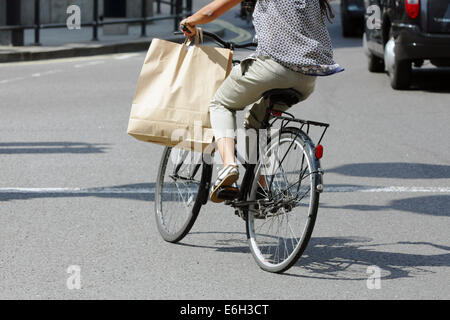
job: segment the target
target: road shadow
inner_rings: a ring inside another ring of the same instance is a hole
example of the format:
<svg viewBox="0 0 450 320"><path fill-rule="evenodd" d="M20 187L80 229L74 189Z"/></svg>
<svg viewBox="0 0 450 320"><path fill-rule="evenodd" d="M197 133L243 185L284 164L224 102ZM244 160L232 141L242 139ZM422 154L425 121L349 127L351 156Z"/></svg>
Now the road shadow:
<svg viewBox="0 0 450 320"><path fill-rule="evenodd" d="M323 208L345 210L365 211L369 211L373 212L390 210L401 211L418 214L445 217L450 217L450 195L446 194L425 196L392 200L386 205L365 205L355 204L340 206L329 205L325 203L321 203L319 207Z"/></svg>
<svg viewBox="0 0 450 320"><path fill-rule="evenodd" d="M428 242L411 242L407 241L391 243L373 243L372 239L360 237L313 237L312 237L303 255L295 265L282 275L307 278L341 280L367 280L368 276L367 271L368 266L378 266L382 271L381 275L382 279L412 278L419 275L435 273L428 268L435 267L450 267L450 247ZM214 250L219 252L238 253L250 253L245 232L209 232L193 232L178 245L202 249ZM404 253L405 249L421 252L425 249L441 250L445 252L437 254ZM205 237L211 241L211 245L197 245L198 237ZM391 251L394 246L399 252ZM292 271L300 271L293 275Z"/></svg>
<svg viewBox="0 0 450 320"><path fill-rule="evenodd" d="M156 184L152 182L153 183L145 183L129 184L113 186L82 189L78 191L72 189L70 192L60 191L35 191L37 192L29 191L30 192L22 191L14 191L14 190L7 192L6 191L0 192L0 202L4 201L17 200L41 199L44 198L72 198L91 197L138 200L145 201L154 201L154 191Z"/></svg>
<svg viewBox="0 0 450 320"><path fill-rule="evenodd" d="M178 245L196 248L212 249L219 252L240 253L250 253L250 250L247 241L245 233L239 232L217 232L211 231L209 232L190 232L187 238L184 239L184 241L178 243ZM207 236L207 239L215 242L211 245L202 245L194 244L192 240L196 237L198 238L198 236ZM214 236L214 239L211 238Z"/></svg>
<svg viewBox="0 0 450 320"><path fill-rule="evenodd" d="M44 154L67 153L79 154L96 153L104 153L106 148L107 144L98 144L79 142L71 142L62 141L58 142L4 142L0 143L0 154Z"/></svg>
<svg viewBox="0 0 450 320"><path fill-rule="evenodd" d="M343 175L358 177L389 178L406 179L446 179L450 178L450 165L436 165L432 164L410 163L388 162L386 163L355 163L342 165L334 168L328 169L327 172L331 172Z"/></svg>
<svg viewBox="0 0 450 320"><path fill-rule="evenodd" d="M411 85L409 90L416 90L427 91L435 93L450 93L450 68L422 68L418 69L413 69L412 74Z"/></svg>
<svg viewBox="0 0 450 320"><path fill-rule="evenodd" d="M57 188L53 189L37 188L36 189L30 188L13 188L0 190L0 201L19 200L25 200L41 198L73 198L92 197L116 199L126 199L146 201L155 201L156 184L154 181L149 183L140 183L101 187L83 188L78 189L74 188ZM165 189L166 193L163 196L163 201L169 201L180 202L181 200L175 183L165 183Z"/></svg>

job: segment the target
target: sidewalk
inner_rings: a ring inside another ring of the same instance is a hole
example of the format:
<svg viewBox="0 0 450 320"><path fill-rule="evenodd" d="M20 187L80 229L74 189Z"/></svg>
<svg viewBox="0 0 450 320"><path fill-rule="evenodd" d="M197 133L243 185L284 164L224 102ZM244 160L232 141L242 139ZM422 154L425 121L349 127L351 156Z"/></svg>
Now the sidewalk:
<svg viewBox="0 0 450 320"><path fill-rule="evenodd" d="M103 35L103 27L98 27L98 37L99 41L92 41L92 27L83 27L78 30L68 30L67 28L49 29L40 29L40 46L34 46L34 30L25 30L25 46L0 46L0 63L5 62L25 61L60 58L116 53L143 51L147 50L153 38L159 38L179 42L184 40L184 36L174 36L173 31L175 22L172 19L156 21L148 24L146 30L147 37L141 37L141 25L129 25L128 31L128 35ZM223 37L225 31L223 27L211 23L202 27ZM199 5L208 2L204 0L198 0L194 2L194 10L198 9ZM168 15L165 11L161 15Z"/></svg>

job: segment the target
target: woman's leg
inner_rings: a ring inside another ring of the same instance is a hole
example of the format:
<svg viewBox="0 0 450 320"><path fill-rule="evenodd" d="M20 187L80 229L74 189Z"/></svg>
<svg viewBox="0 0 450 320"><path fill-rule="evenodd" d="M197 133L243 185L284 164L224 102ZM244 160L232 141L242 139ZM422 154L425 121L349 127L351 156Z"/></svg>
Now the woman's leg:
<svg viewBox="0 0 450 320"><path fill-rule="evenodd" d="M210 117L211 123L218 146L219 152L225 165L235 163L235 155L234 151L235 145L235 136L236 124L235 111L242 110L249 105L256 103L250 110L253 115L259 122L263 117L268 103L261 98L262 94L268 90L278 88L294 88L301 92L305 98L309 96L313 90L315 77L306 76L290 70L284 67L267 57L258 57L258 59L248 59L233 68L228 78L225 80L217 91L210 105ZM246 126L253 127L250 123L246 123Z"/></svg>
<svg viewBox="0 0 450 320"><path fill-rule="evenodd" d="M234 67L229 76L222 84L216 93L210 105L210 117L211 123L221 156L225 167L219 171L217 181L214 183L210 197L213 202L220 202L224 200L218 197L218 193L221 188L230 186L238 179L239 175L238 169L235 160L235 139L236 122L235 111L242 110L247 106L259 100L258 107L252 108L255 118L259 120L260 114L265 112L267 101L262 101L261 96L268 90L278 88L298 87L298 76L286 68L267 58L260 58L253 60L244 60L241 64ZM260 178L260 184L264 188L266 182L264 176ZM305 96L310 95L307 91Z"/></svg>
<svg viewBox="0 0 450 320"><path fill-rule="evenodd" d="M235 163L235 139L234 141L236 126L235 113L217 103L214 100L210 107L210 119L212 127L214 130L215 137L220 155L221 155L224 166Z"/></svg>
<svg viewBox="0 0 450 320"><path fill-rule="evenodd" d="M210 117L211 123L217 143L219 152L223 160L224 166L235 163L235 140L236 122L235 111L242 110L247 106L261 98L262 93L272 88L277 76L264 68L262 61L252 59L248 59L233 68L229 76L222 84L216 93L210 105Z"/></svg>
<svg viewBox="0 0 450 320"><path fill-rule="evenodd" d="M223 138L222 138L217 141L218 149L223 161L223 165L226 166L231 164L235 164L235 142L234 138L225 137Z"/></svg>

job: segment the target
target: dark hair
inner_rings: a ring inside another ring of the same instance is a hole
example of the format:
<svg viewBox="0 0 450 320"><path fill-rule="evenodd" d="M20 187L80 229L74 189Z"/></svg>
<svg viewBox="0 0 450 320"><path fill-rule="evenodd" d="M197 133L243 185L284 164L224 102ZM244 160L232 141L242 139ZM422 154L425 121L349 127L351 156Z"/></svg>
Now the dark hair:
<svg viewBox="0 0 450 320"><path fill-rule="evenodd" d="M320 5L320 7L322 14L326 16L327 20L331 22L331 21L335 16L331 6L329 2L329 0L318 0ZM242 7L246 9L248 12L252 13L258 0L243 0L242 3Z"/></svg>

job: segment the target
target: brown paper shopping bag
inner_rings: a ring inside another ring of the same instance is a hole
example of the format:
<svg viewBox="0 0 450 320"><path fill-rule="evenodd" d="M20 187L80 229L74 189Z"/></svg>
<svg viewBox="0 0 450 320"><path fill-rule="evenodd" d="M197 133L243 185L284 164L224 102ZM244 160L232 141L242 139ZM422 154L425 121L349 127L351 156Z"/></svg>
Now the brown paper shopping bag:
<svg viewBox="0 0 450 320"><path fill-rule="evenodd" d="M131 110L127 132L137 139L173 147L187 148L202 151L212 142L213 138L209 117L209 105L213 96L230 71L232 64L232 50L198 45L199 38L197 35L194 46L186 42L182 44L175 43L159 39L153 39L145 59L138 82L136 91Z"/></svg>

